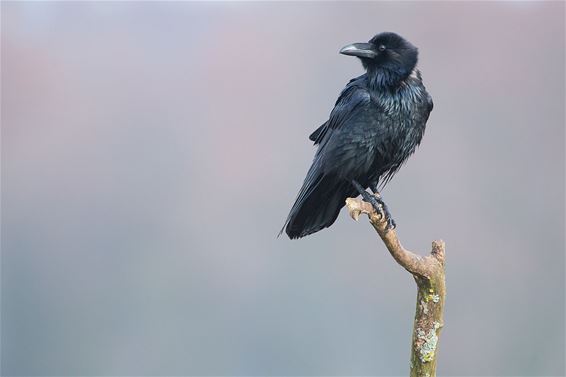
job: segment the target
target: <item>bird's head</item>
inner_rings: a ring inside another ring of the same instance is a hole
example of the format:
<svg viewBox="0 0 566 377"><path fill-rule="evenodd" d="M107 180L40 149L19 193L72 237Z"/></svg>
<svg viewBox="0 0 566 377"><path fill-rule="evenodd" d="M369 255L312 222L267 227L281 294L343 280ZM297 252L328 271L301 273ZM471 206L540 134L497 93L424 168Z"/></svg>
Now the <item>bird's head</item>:
<svg viewBox="0 0 566 377"><path fill-rule="evenodd" d="M390 32L386 32L375 35L368 43L354 43L341 48L340 53L346 55L359 57L365 69L370 73L383 73L396 79L402 80L408 77L416 66L418 58L418 49L413 45L402 37L397 34Z"/></svg>

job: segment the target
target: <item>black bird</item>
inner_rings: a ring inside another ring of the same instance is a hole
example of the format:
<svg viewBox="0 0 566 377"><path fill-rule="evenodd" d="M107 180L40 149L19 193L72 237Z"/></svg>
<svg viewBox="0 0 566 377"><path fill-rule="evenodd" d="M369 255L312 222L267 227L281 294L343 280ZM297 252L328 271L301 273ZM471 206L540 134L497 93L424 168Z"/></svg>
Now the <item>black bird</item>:
<svg viewBox="0 0 566 377"><path fill-rule="evenodd" d="M399 35L387 31L375 36L367 43L354 43L339 50L341 54L359 57L366 73L350 81L342 91L327 121L312 133L309 137L318 147L311 167L283 228L291 239L300 238L318 231L333 224L345 202L346 198L360 195L388 219L388 228L394 228L395 224L380 196L372 195L365 189L369 188L375 193L387 183L421 142L433 103L422 82L421 74L416 68L418 57L418 49Z"/></svg>

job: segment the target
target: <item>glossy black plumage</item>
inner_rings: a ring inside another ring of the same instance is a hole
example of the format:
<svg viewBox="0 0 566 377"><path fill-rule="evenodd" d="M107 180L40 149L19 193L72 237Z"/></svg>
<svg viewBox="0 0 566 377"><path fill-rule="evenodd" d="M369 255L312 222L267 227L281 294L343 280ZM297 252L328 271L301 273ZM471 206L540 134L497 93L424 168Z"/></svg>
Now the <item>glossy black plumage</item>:
<svg viewBox="0 0 566 377"><path fill-rule="evenodd" d="M432 99L426 91L419 72L416 67L418 53L416 48L397 34L391 33L380 33L368 42L350 45L343 48L340 53L360 57L366 73L350 81L341 93L327 121L310 135L310 139L318 146L312 165L284 226L287 235L292 239L306 236L329 226L335 221L347 197L356 197L359 193L351 182L358 182L364 189L370 187L374 192L387 183L420 143L432 106Z"/></svg>

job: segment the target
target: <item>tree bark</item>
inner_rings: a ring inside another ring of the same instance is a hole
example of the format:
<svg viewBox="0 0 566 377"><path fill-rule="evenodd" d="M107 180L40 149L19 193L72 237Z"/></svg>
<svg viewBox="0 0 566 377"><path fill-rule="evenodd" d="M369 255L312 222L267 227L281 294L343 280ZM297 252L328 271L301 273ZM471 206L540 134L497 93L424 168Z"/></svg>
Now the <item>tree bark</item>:
<svg viewBox="0 0 566 377"><path fill-rule="evenodd" d="M443 241L433 241L432 250L429 255L422 257L404 248L397 237L395 230L388 230L386 221L375 210L370 203L365 202L360 199L348 198L345 203L351 216L357 221L361 213L367 214L372 225L377 232L396 262L412 274L417 286L417 299L411 347L410 370L410 377L436 377L437 352L439 336L444 323L443 318L443 312L445 300L445 245Z"/></svg>

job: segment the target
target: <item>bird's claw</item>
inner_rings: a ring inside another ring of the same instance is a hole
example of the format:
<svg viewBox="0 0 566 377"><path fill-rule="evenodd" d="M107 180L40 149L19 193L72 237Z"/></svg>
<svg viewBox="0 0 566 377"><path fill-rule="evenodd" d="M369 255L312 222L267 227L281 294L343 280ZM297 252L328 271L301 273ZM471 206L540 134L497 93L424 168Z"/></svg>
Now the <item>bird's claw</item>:
<svg viewBox="0 0 566 377"><path fill-rule="evenodd" d="M389 217L387 219L387 228L388 230L392 230L396 228L396 223L393 218L392 218L390 214Z"/></svg>
<svg viewBox="0 0 566 377"><path fill-rule="evenodd" d="M396 224L391 215L389 211L387 206L383 200L381 196L375 187L371 190L375 193L372 195L363 188L356 180L352 180L352 184L358 191L362 197L365 202L370 203L375 210L380 216L380 219L386 221L385 229L388 230L395 229Z"/></svg>
<svg viewBox="0 0 566 377"><path fill-rule="evenodd" d="M383 200L379 197L378 201L382 208L382 216L381 218L386 220L387 223L386 228L388 230L392 230L396 228L396 223L391 214L387 206Z"/></svg>
<svg viewBox="0 0 566 377"><path fill-rule="evenodd" d="M391 230L396 228L396 223L392 217L387 206L381 197L379 193L372 195L370 193L366 192L361 194L364 200L372 205L372 206L379 215L381 220L385 219L387 223L386 228L387 230Z"/></svg>

